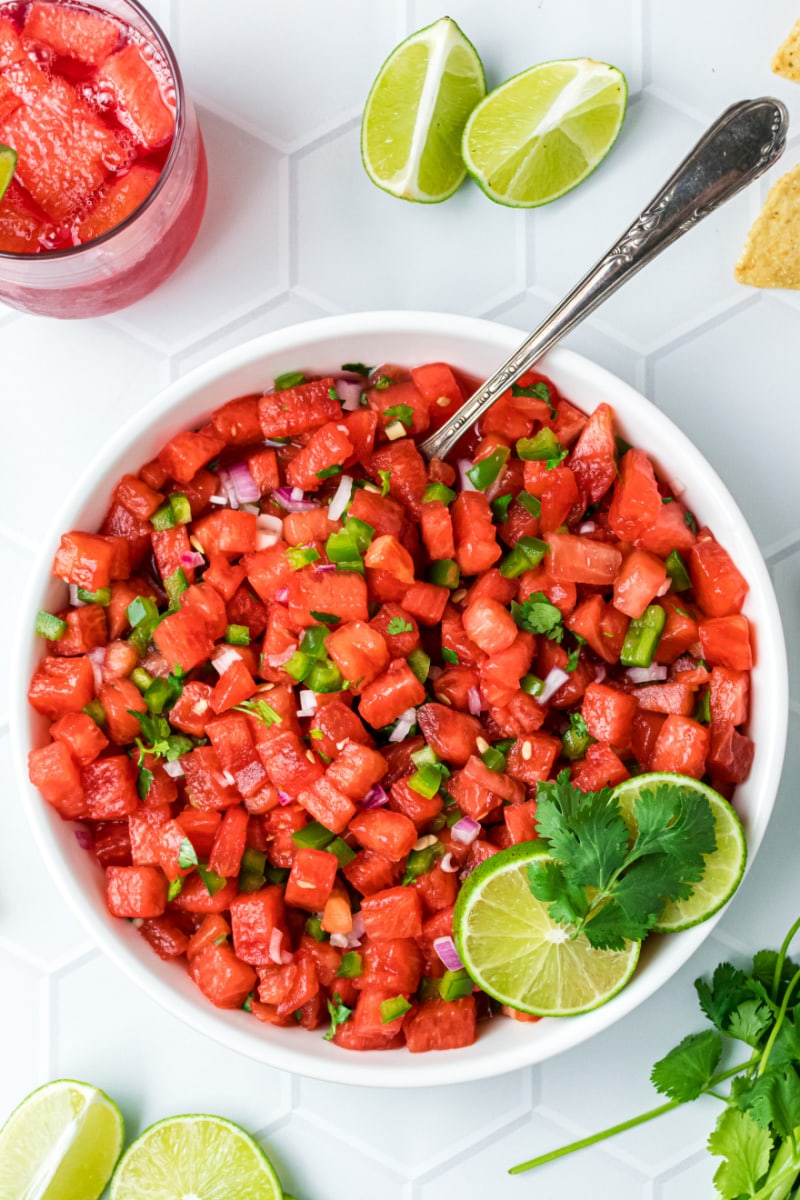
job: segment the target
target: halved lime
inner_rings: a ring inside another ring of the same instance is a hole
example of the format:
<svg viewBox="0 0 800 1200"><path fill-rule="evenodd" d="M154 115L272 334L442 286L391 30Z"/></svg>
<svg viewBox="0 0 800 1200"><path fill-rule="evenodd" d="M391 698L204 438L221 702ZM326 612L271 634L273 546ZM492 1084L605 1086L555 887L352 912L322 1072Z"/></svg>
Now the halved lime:
<svg viewBox="0 0 800 1200"><path fill-rule="evenodd" d="M123 1118L116 1104L100 1090L86 1083L70 1080L56 1080L41 1087L26 1097L10 1116L0 1132L0 1197L42 1200L97 1200L107 1184L122 1149L124 1134Z"/></svg>
<svg viewBox="0 0 800 1200"><path fill-rule="evenodd" d="M702 880L692 885L693 891L688 899L669 902L654 930L658 932L676 932L699 924L718 911L734 894L743 876L747 857L746 837L741 822L730 802L710 787L690 777L664 772L655 772L632 777L614 788L614 796L619 801L623 817L631 828L635 829L634 804L641 791L649 787L677 787L703 795L708 800L715 822L716 851L707 856Z"/></svg>
<svg viewBox="0 0 800 1200"><path fill-rule="evenodd" d="M375 184L395 196L408 200L431 203L439 202L454 194L467 174L461 155L461 138L468 115L485 94L485 76L479 55L454 20L445 17L411 35L393 51L380 70L369 93L362 118L361 147L363 165Z"/></svg>
<svg viewBox="0 0 800 1200"><path fill-rule="evenodd" d="M1 201L15 173L17 162L17 154L14 149L4 144L0 144L0 201Z"/></svg>
<svg viewBox="0 0 800 1200"><path fill-rule="evenodd" d="M616 140L625 116L627 100L627 81L617 67L585 58L541 63L507 81L488 95L473 111L465 127L462 148L464 160L471 175L490 198L498 203L519 207L534 207L548 203L574 188L598 166Z"/></svg>
<svg viewBox="0 0 800 1200"><path fill-rule="evenodd" d="M125 1152L113 1176L110 1192L111 1200L282 1200L283 1194L277 1175L262 1149L246 1131L232 1122L218 1116L193 1114L168 1118L149 1127Z"/></svg>
<svg viewBox="0 0 800 1200"><path fill-rule="evenodd" d="M542 1016L564 1016L587 1012L605 1003L629 981L639 958L639 943L628 943L622 951L595 950L583 935L572 938L568 930L553 921L546 906L533 895L528 884L527 865L548 856L542 845L534 841L515 845L485 860L467 879L458 897L453 920L454 935L459 955L471 978L492 997L521 1011Z"/></svg>

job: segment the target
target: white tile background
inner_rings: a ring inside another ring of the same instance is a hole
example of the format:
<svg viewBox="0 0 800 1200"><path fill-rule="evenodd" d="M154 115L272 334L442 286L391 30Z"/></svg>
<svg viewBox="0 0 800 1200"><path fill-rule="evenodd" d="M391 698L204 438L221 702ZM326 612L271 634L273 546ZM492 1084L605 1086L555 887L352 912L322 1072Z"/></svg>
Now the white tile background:
<svg viewBox="0 0 800 1200"><path fill-rule="evenodd" d="M770 54L800 13L789 0L492 0L455 0L449 10L480 49L491 85L544 58L589 55L619 64L632 86L629 116L611 158L585 185L550 208L525 214L494 206L470 185L439 207L404 205L372 187L359 165L357 120L372 76L397 39L443 14L434 0L241 0L223 7L218 0L152 0L150 7L169 32L200 110L212 169L208 212L196 245L178 273L154 296L108 319L62 324L0 308L0 353L4 367L0 505L0 672L5 678L20 587L58 497L116 427L167 381L226 347L267 330L332 312L384 307L417 307L481 314L530 328L619 232L716 113L742 95L776 94L800 117L800 89L769 74ZM0 771L3 823L0 881L0 1120L27 1091L55 1075L90 1079L119 1098L132 1134L163 1115L189 1110L220 1111L260 1133L288 1187L303 1200L428 1200L584 1196L623 1200L708 1200L713 1164L703 1148L717 1108L711 1099L531 1176L508 1177L512 1163L658 1102L647 1080L652 1062L700 1021L690 982L722 957L777 943L799 908L795 779L800 771L800 491L796 466L798 298L790 293L755 294L733 283L731 266L769 184L766 179L707 222L615 298L570 340L572 345L640 387L697 442L739 501L769 561L784 616L792 680L790 750L774 819L752 873L712 937L671 983L617 1027L546 1064L488 1082L419 1093L357 1090L287 1076L210 1044L157 1008L93 948L45 874L17 804L9 753L5 696L0 697ZM799 158L797 137L774 175Z"/></svg>

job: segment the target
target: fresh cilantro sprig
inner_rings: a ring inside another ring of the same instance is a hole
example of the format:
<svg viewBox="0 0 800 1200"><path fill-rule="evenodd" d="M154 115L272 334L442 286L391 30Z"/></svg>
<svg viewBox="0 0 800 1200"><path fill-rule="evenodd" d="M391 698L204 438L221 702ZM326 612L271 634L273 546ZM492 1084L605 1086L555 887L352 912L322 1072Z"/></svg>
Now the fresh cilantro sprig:
<svg viewBox="0 0 800 1200"><path fill-rule="evenodd" d="M332 1000L328 998L327 1003L328 1010L330 1017L330 1026L327 1032L323 1035L323 1039L328 1041L332 1040L338 1027L346 1022L352 1014L353 1010L343 1003L341 996L338 992L334 992Z"/></svg>
<svg viewBox="0 0 800 1200"><path fill-rule="evenodd" d="M390 618L387 624L387 633L391 636L396 636L408 632L413 632L413 624L399 616L395 616Z"/></svg>
<svg viewBox="0 0 800 1200"><path fill-rule="evenodd" d="M568 770L563 770L555 781L540 783L537 789L537 828L552 857L528 866L528 878L532 893L547 906L552 919L569 928L572 937L583 934L594 948L621 950L627 941L641 941L657 922L668 902L688 898L705 870L705 857L716 849L713 814L706 798L696 792L671 783L643 786L633 806L637 833L632 837L611 789L584 793L570 783Z"/></svg>
<svg viewBox="0 0 800 1200"><path fill-rule="evenodd" d="M253 716L267 728L282 723L282 717L272 706L262 699L254 698L233 706L235 711L242 712Z"/></svg>
<svg viewBox="0 0 800 1200"><path fill-rule="evenodd" d="M165 717L149 713L144 713L133 710L127 710L128 714L136 718L139 723L141 735L134 740L139 752L138 764L142 766L145 755L151 755L157 758L162 758L169 762L173 762L194 748L196 743L189 737L175 733Z"/></svg>
<svg viewBox="0 0 800 1200"><path fill-rule="evenodd" d="M703 1095L713 1096L724 1104L707 1144L710 1153L722 1160L713 1178L717 1200L787 1200L800 1183L800 967L788 957L789 946L800 928L799 918L788 932L779 951L763 950L755 954L748 970L724 962L718 965L711 978L694 981L701 1008L711 1027L686 1037L655 1064L650 1077L656 1089L668 1098L665 1103L624 1122L516 1166L509 1173L518 1174L638 1126ZM747 1047L746 1057L739 1064L719 1072L718 1066L735 1042ZM729 1080L731 1085L726 1096L719 1089Z"/></svg>
<svg viewBox="0 0 800 1200"><path fill-rule="evenodd" d="M384 412L384 415L389 421L396 420L409 429L413 426L414 414L412 407L405 404L398 404L387 407Z"/></svg>
<svg viewBox="0 0 800 1200"><path fill-rule="evenodd" d="M560 643L564 635L563 616L560 610L548 600L544 593L539 591L534 593L522 603L511 601L511 615L520 629L535 634L543 634L549 639Z"/></svg>

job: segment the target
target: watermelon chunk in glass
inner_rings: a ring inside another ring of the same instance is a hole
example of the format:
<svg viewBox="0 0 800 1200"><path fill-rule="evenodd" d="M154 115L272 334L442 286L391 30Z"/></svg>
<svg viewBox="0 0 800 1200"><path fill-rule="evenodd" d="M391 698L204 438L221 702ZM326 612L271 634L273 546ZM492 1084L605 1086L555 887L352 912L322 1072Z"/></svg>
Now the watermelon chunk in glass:
<svg viewBox="0 0 800 1200"><path fill-rule="evenodd" d="M102 66L99 76L101 84L107 84L114 93L118 103L117 117L143 146L153 149L166 144L174 133L175 111L166 104L159 85L159 81L146 57L136 45L129 43L109 57Z"/></svg>

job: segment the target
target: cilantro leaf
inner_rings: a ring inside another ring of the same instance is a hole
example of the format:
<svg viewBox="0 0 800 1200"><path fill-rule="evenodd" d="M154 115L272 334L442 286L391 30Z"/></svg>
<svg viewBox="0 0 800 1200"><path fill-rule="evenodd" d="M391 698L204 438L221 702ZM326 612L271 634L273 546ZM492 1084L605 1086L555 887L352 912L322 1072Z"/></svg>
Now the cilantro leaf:
<svg viewBox="0 0 800 1200"><path fill-rule="evenodd" d="M153 772L141 764L138 769L137 782L137 793L142 802L146 801L148 795L153 782L154 777Z"/></svg>
<svg viewBox="0 0 800 1200"><path fill-rule="evenodd" d="M175 879L170 881L168 889L167 898L168 902L173 900L181 893L183 881L180 876Z"/></svg>
<svg viewBox="0 0 800 1200"><path fill-rule="evenodd" d="M328 1010L330 1017L330 1026L327 1032L323 1036L324 1040L332 1040L338 1027L346 1022L352 1014L353 1010L345 1005L342 1001L341 995L337 992L334 992L332 1000L328 998L327 1003Z"/></svg>
<svg viewBox="0 0 800 1200"><path fill-rule="evenodd" d="M556 410L552 402L550 389L545 383L541 381L529 386L512 385L511 391L513 398L536 398L544 401L548 406L552 417L556 417Z"/></svg>
<svg viewBox="0 0 800 1200"><path fill-rule="evenodd" d="M321 611L309 610L312 617L317 621L323 624L337 624L341 621L341 617L336 614Z"/></svg>
<svg viewBox="0 0 800 1200"><path fill-rule="evenodd" d="M409 622L398 616L394 616L387 622L387 633L392 636L396 636L408 632L413 632L413 625Z"/></svg>
<svg viewBox="0 0 800 1200"><path fill-rule="evenodd" d="M347 363L342 365L341 370L363 376L368 376L372 369L360 362L354 362L352 363Z"/></svg>
<svg viewBox="0 0 800 1200"><path fill-rule="evenodd" d="M196 869L205 886L209 896L213 896L223 888L226 884L227 880L219 875L211 869L198 863Z"/></svg>
<svg viewBox="0 0 800 1200"><path fill-rule="evenodd" d="M381 483L381 496L384 497L388 495L390 490L392 470L390 469L379 469L378 473Z"/></svg>
<svg viewBox="0 0 800 1200"><path fill-rule="evenodd" d="M651 1081L658 1091L679 1102L694 1100L709 1086L721 1057L722 1039L715 1030L707 1030L701 1033L689 1035L655 1064L651 1073Z"/></svg>
<svg viewBox="0 0 800 1200"><path fill-rule="evenodd" d="M443 661L453 665L459 665L459 660L456 652L446 647L442 647L441 653Z"/></svg>
<svg viewBox="0 0 800 1200"><path fill-rule="evenodd" d="M518 627L533 634L543 634L549 639L561 643L564 634L563 617L561 611L547 599L543 592L535 592L521 604L511 601L511 613Z"/></svg>
<svg viewBox="0 0 800 1200"><path fill-rule="evenodd" d="M730 1014L724 1031L731 1037L738 1039L755 1048L759 1047L763 1042L765 1034L770 1030L773 1023L773 1015L768 1006L756 997L743 1002Z"/></svg>
<svg viewBox="0 0 800 1200"><path fill-rule="evenodd" d="M396 420L409 429L413 426L414 416L413 410L410 405L402 404L398 404L387 407L384 411L384 415L389 421Z"/></svg>
<svg viewBox="0 0 800 1200"><path fill-rule="evenodd" d="M382 375L375 380L372 385L376 390L384 390L390 387L392 381L389 377Z"/></svg>
<svg viewBox="0 0 800 1200"><path fill-rule="evenodd" d="M317 479L324 480L341 474L342 470L341 465L335 464L334 465L324 468L316 472Z"/></svg>
<svg viewBox="0 0 800 1200"><path fill-rule="evenodd" d="M711 1153L724 1159L714 1176L714 1182L723 1200L736 1200L740 1197L752 1197L756 1193L759 1181L769 1168L770 1156L773 1146L773 1139L768 1130L760 1128L749 1114L728 1106L721 1114L715 1129L709 1137L708 1148Z"/></svg>
<svg viewBox="0 0 800 1200"><path fill-rule="evenodd" d="M281 724L283 719L272 706L265 701L253 698L234 706L234 710L249 714L257 718L267 729L276 724Z"/></svg>
<svg viewBox="0 0 800 1200"><path fill-rule="evenodd" d="M728 962L722 962L715 968L710 986L703 978L697 979L694 984L702 1011L717 1028L724 1032L731 1013L750 996L745 974Z"/></svg>
<svg viewBox="0 0 800 1200"><path fill-rule="evenodd" d="M621 867L628 851L629 835L617 802L613 800L610 788L594 793L582 793L570 783L569 772L564 769L555 782L545 781L537 786L537 825L539 836L549 842L549 849L555 859L562 864L572 880L580 886L589 886L601 889L607 885L613 873Z"/></svg>

